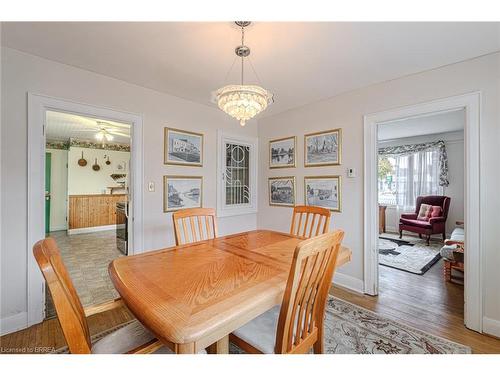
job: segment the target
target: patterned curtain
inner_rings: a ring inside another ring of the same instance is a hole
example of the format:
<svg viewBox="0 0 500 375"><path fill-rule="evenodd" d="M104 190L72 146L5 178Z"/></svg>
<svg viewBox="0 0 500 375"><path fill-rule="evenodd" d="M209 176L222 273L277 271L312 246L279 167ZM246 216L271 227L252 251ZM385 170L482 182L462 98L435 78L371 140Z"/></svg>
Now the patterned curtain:
<svg viewBox="0 0 500 375"><path fill-rule="evenodd" d="M389 156L406 156L414 154L419 152L424 151L435 149L439 150L439 186L443 187L447 187L449 185L448 174L448 161L446 149L444 141L440 140L433 142L416 144L404 145L380 148L378 149L378 153L381 157L382 155Z"/></svg>

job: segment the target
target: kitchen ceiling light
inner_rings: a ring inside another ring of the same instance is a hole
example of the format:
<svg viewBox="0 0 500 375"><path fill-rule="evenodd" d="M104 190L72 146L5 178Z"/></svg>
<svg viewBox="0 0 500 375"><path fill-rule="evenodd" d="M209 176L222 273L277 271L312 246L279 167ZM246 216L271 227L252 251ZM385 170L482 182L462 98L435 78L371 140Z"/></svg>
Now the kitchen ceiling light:
<svg viewBox="0 0 500 375"><path fill-rule="evenodd" d="M241 84L227 85L217 90L215 94L215 101L220 109L229 115L239 120L241 126L244 126L247 121L266 109L268 105L273 102L273 94L267 90L257 85L244 85L244 58L249 56L250 52L250 48L244 45L244 28L251 23L247 21L237 21L236 23L241 29L242 36L241 41L241 45L235 48L236 55L241 58Z"/></svg>

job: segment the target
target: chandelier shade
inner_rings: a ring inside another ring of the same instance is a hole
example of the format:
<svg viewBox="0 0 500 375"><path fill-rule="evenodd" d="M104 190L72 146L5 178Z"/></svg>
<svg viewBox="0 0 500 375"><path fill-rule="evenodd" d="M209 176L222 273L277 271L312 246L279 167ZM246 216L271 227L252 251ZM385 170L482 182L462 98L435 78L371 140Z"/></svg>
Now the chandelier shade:
<svg viewBox="0 0 500 375"><path fill-rule="evenodd" d="M216 91L216 101L219 108L226 113L239 121L241 126L244 126L247 120L251 119L259 113L265 110L272 101L273 96L269 91L259 86L253 85L227 85Z"/></svg>
<svg viewBox="0 0 500 375"><path fill-rule="evenodd" d="M244 84L244 59L250 55L250 48L244 44L244 28L251 24L247 21L237 21L236 23L241 29L242 36L240 45L235 48L235 53L241 60L241 84L233 84L222 87L215 92L215 101L219 108L226 113L239 121L241 126L244 126L247 121L266 109L268 105L273 102L273 94L261 86Z"/></svg>

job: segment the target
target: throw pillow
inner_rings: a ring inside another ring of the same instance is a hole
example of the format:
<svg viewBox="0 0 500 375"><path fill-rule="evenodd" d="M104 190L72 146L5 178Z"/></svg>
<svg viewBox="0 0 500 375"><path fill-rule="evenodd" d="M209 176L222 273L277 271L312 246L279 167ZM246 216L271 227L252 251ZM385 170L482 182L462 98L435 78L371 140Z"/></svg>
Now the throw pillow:
<svg viewBox="0 0 500 375"><path fill-rule="evenodd" d="M425 221L429 221L430 213L432 209L432 206L428 204L421 204L419 212L417 218L417 220Z"/></svg>
<svg viewBox="0 0 500 375"><path fill-rule="evenodd" d="M430 217L438 217L442 216L442 208L439 206L432 206L431 208Z"/></svg>

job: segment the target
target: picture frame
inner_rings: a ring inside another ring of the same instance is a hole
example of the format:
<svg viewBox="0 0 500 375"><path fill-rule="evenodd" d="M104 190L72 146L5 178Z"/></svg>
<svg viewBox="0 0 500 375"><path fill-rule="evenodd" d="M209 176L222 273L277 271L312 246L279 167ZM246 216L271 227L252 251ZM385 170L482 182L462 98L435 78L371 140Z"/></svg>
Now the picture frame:
<svg viewBox="0 0 500 375"><path fill-rule="evenodd" d="M292 136L283 138L275 139L269 141L269 168L273 169L276 168L296 168L296 159L297 147L296 149L297 141L296 143L297 137L296 136Z"/></svg>
<svg viewBox="0 0 500 375"><path fill-rule="evenodd" d="M323 207L335 212L341 212L342 190L342 178L338 175L329 175L327 176L308 176L304 177L304 204L307 205Z"/></svg>
<svg viewBox="0 0 500 375"><path fill-rule="evenodd" d="M273 206L292 207L296 205L296 189L295 176L287 176L283 177L272 177L268 178L268 187L269 205Z"/></svg>
<svg viewBox="0 0 500 375"><path fill-rule="evenodd" d="M307 167L324 166L341 165L342 147L342 128L333 129L319 132L306 134L304 136L304 166Z"/></svg>
<svg viewBox="0 0 500 375"><path fill-rule="evenodd" d="M201 208L203 201L203 176L190 176L166 175L163 178L163 212L171 212L186 208Z"/></svg>
<svg viewBox="0 0 500 375"><path fill-rule="evenodd" d="M203 165L203 158L204 136L202 133L197 133L184 130L166 127L164 129L164 164L169 165L176 165L202 167Z"/></svg>

